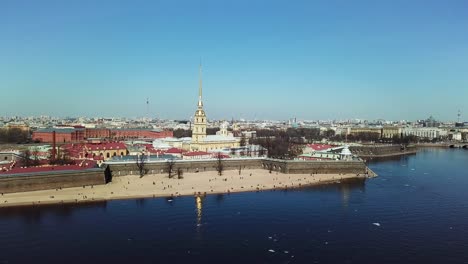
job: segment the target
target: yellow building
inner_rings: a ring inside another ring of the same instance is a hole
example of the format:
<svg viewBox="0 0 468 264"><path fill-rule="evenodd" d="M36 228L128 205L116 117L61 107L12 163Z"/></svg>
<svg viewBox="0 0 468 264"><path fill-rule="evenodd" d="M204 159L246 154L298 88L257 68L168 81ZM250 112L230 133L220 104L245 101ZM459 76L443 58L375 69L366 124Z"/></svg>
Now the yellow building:
<svg viewBox="0 0 468 264"><path fill-rule="evenodd" d="M349 134L354 135L358 135L364 133L373 133L378 134L379 138L382 136L382 130L381 128L369 127L353 127L349 129Z"/></svg>
<svg viewBox="0 0 468 264"><path fill-rule="evenodd" d="M22 131L28 132L30 131L30 127L28 125L20 123L10 123L6 125L6 128L9 129L18 129Z"/></svg>
<svg viewBox="0 0 468 264"><path fill-rule="evenodd" d="M199 88L199 93L198 106L194 116L194 124L192 130L192 140L183 145L184 149L192 151L208 151L219 150L225 148L231 148L240 146L240 138L236 138L231 134L227 132L227 125L223 124L220 132L216 135L206 135L207 119L206 114L203 108L202 93L202 77L201 79L202 71L200 64L199 75L200 73Z"/></svg>
<svg viewBox="0 0 468 264"><path fill-rule="evenodd" d="M386 127L382 128L382 138L385 138L390 139L396 136L396 137L400 137L402 132L402 129L399 127L389 126L391 127Z"/></svg>

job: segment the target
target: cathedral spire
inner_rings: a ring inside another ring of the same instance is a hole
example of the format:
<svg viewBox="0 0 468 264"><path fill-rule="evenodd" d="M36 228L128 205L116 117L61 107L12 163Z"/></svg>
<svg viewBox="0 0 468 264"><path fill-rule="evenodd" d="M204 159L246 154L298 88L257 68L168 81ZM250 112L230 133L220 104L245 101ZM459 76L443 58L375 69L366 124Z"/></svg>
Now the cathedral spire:
<svg viewBox="0 0 468 264"><path fill-rule="evenodd" d="M198 107L201 108L203 107L202 96L202 65L200 61L199 70L199 96Z"/></svg>

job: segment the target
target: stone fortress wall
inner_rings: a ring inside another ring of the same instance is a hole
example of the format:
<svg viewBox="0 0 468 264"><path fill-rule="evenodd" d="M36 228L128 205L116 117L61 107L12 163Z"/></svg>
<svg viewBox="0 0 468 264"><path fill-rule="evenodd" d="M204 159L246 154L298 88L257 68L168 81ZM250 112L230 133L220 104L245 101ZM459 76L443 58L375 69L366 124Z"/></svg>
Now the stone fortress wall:
<svg viewBox="0 0 468 264"><path fill-rule="evenodd" d="M332 174L339 173L343 174L352 173L366 173L366 164L361 161L297 161L287 160L265 159L227 159L222 161L223 170L237 170L262 169L289 174ZM198 161L192 160L187 161L175 161L173 168L173 173L176 173L179 168L185 173L194 173L206 171L216 171L218 162L215 160L202 160ZM133 163L109 163L108 165L111 171L113 177L132 175L139 175L138 167ZM154 162L145 164L149 174L168 174L168 162Z"/></svg>
<svg viewBox="0 0 468 264"><path fill-rule="evenodd" d="M352 153L362 158L384 157L391 156L396 156L409 154L413 154L417 152L417 150L415 146L391 145L364 145L360 146L352 146L349 148Z"/></svg>
<svg viewBox="0 0 468 264"><path fill-rule="evenodd" d="M77 187L95 185L106 184L105 169L89 169L81 171L72 170L68 171L48 172L29 174L1 175L0 178L0 193L8 193L23 192L41 190L64 188Z"/></svg>
<svg viewBox="0 0 468 264"><path fill-rule="evenodd" d="M0 175L0 193L10 193L62 188L78 187L105 184L112 181L112 177L116 177L130 175L139 175L139 171L136 163L114 162L110 163L105 163L102 168L90 169L79 171L65 171L33 173L29 174ZM222 160L223 170L240 170L263 169L275 172L294 174L362 174L367 173L367 168L364 162L360 161L298 161L267 159L262 159L226 159ZM185 173L201 173L204 171L215 171L218 165L218 161L213 159L211 160L178 160L174 162L173 169L173 174L176 174L179 168ZM148 174L168 174L168 161L156 161L145 164Z"/></svg>

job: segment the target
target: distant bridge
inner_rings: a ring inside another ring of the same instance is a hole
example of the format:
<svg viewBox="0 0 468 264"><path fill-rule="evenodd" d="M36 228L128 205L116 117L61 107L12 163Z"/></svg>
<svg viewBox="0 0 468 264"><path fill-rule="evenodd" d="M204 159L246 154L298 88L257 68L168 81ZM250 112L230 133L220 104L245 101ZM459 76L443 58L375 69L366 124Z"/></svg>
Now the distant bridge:
<svg viewBox="0 0 468 264"><path fill-rule="evenodd" d="M468 149L468 143L459 143L457 144L452 144L448 146L451 148L461 148Z"/></svg>

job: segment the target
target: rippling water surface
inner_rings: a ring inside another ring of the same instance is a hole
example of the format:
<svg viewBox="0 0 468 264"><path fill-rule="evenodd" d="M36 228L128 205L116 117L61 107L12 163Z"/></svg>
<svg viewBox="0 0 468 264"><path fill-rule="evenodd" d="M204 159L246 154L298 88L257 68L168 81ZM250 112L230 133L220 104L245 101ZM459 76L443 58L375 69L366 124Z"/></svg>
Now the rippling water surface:
<svg viewBox="0 0 468 264"><path fill-rule="evenodd" d="M295 190L208 196L198 200L193 197L176 198L172 202L165 199L147 199L116 201L75 206L63 205L32 208L10 208L0 210L0 263L86 263L90 262L113 263L356 263L468 263L468 150L427 149L415 155L392 160L371 162L370 167L380 176L366 181L357 180L324 186Z"/></svg>

